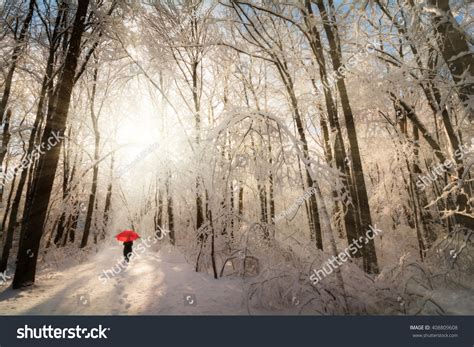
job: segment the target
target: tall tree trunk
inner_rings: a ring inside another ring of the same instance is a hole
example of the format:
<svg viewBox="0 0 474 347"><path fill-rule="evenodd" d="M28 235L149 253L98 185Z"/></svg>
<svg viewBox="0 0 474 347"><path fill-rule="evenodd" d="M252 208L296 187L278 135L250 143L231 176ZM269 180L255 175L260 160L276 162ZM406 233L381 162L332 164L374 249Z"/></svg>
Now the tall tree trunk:
<svg viewBox="0 0 474 347"><path fill-rule="evenodd" d="M113 185L113 181L112 176L113 178L114 164L115 160L114 155L112 155L109 173L110 180L107 189L103 216L104 224L104 228L107 228L108 224L110 211L111 207L112 199ZM105 236L105 229L103 235Z"/></svg>
<svg viewBox="0 0 474 347"><path fill-rule="evenodd" d="M239 217L242 216L243 212L243 203L244 189L242 185L243 184L239 184L238 197L238 213Z"/></svg>
<svg viewBox="0 0 474 347"><path fill-rule="evenodd" d="M161 183L159 178L157 176L156 180L155 203L156 206L154 218L154 226L156 234L156 236L160 238L162 237L163 219L163 205L164 207L163 198L163 194L160 185Z"/></svg>
<svg viewBox="0 0 474 347"><path fill-rule="evenodd" d="M63 147L63 183L62 187L63 191L63 202L67 200L69 185L69 157L68 153L66 146L66 141L63 141L62 145ZM67 218L66 206L63 206L63 210L60 217L57 225L57 229L56 234L54 238L54 245L59 246L61 241L63 238L63 234L65 229ZM70 135L70 129L69 132Z"/></svg>
<svg viewBox="0 0 474 347"><path fill-rule="evenodd" d="M344 144L342 132L337 113L337 109L331 89L324 86L323 91L328 117L329 125L334 136L334 158L337 169L341 171L344 175L342 179L343 183L341 194L349 195L346 201L346 210L344 214L344 224L348 242L352 243L360 238L361 234L360 225L360 213L358 207L356 190L350 172L350 166L347 160L347 153ZM306 25L309 29L310 45L314 56L319 68L319 73L323 85L328 87L329 83L326 64L326 60L320 34L316 25L313 11L309 0L305 0L305 4L306 10L303 14ZM353 256L359 258L363 256L361 251L357 251Z"/></svg>
<svg viewBox="0 0 474 347"><path fill-rule="evenodd" d="M13 281L13 288L17 289L26 286L32 285L35 279L37 258L47 210L51 196L55 175L59 160L61 146L56 145L42 155L39 159L37 177L33 181L31 205L27 207L20 237L20 244L17 259L17 266ZM70 39L69 48L65 60L63 72L58 83L58 92L57 99L51 106L51 117L47 119L41 143L47 143L48 139L64 134L78 60L81 48L81 41L85 26L85 21L90 0L81 0L78 4Z"/></svg>
<svg viewBox="0 0 474 347"><path fill-rule="evenodd" d="M173 200L172 193L170 188L171 180L171 173L168 173L166 184L167 206L168 224L170 243L174 246L176 241L175 236L174 220L173 205Z"/></svg>
<svg viewBox="0 0 474 347"><path fill-rule="evenodd" d="M9 208L14 191L15 186L16 176L12 180L11 189L7 201L7 208L3 217L2 224L2 236L0 239L3 241L1 258L0 263L0 273L5 271L7 267L10 251L11 250L14 233L14 227L16 224L16 217L13 221L14 221L12 224L12 214L11 212L8 221L8 226L6 231L5 226L7 221L8 213ZM13 210L13 207L10 209Z"/></svg>
<svg viewBox="0 0 474 347"><path fill-rule="evenodd" d="M434 25L436 34L438 35L438 43L441 53L458 88L459 92L459 96L462 101L466 103L467 114L472 122L474 119L474 113L472 108L472 104L467 103L474 94L474 83L472 80L474 77L474 54L470 48L466 37L467 33L463 33L455 27L456 20L454 18L449 5L449 0L428 0L428 4L434 7L436 10L432 16L432 21Z"/></svg>
<svg viewBox="0 0 474 347"><path fill-rule="evenodd" d="M261 179L260 175L257 175L256 179L257 183L257 191L259 203L260 211L260 215L259 219L262 224L266 224L267 222L266 196L266 191L265 182ZM254 165L257 166L258 160L257 156L258 150L253 137L251 133L250 137L251 139L251 144L253 151L253 157Z"/></svg>
<svg viewBox="0 0 474 347"><path fill-rule="evenodd" d="M274 224L275 214L274 188L273 165L273 158L271 142L270 128L268 122L267 125L267 145L269 160L268 158L269 170L269 178L268 176L269 184L269 204L270 214L269 219L271 222L271 224Z"/></svg>
<svg viewBox="0 0 474 347"><path fill-rule="evenodd" d="M367 231L372 223L370 209L360 153L356 129L352 112L344 79L340 77L336 83L338 89L350 146L352 170L355 186L361 221L361 232ZM324 4L322 0L318 0L317 5L323 22L323 26L330 46L330 54L333 65L334 71L338 71L342 66L341 62L342 58L340 45L340 41L336 24L336 20L333 15L329 17ZM368 273L377 273L379 272L374 240L367 240L368 242L362 249L364 264L364 270ZM331 14L335 11L331 0L330 0Z"/></svg>
<svg viewBox="0 0 474 347"><path fill-rule="evenodd" d="M8 172L7 171L3 172L3 162L5 157L8 152L8 145L11 137L10 130L11 110L9 109L6 114L5 121L3 125L2 139L1 143L0 152L0 175L1 179L0 194L0 204L3 199L3 194L5 186L7 182L6 176Z"/></svg>
<svg viewBox="0 0 474 347"><path fill-rule="evenodd" d="M40 92L35 120L31 131L26 153L25 152L25 157L31 157L36 143L36 139L41 133L41 125L44 119L44 110L46 102L51 103L53 102L53 96L52 92L53 88L53 74L56 51L58 46L57 41L60 34L60 27L64 24L66 8L64 4L61 5L57 15L50 45L45 74L43 78ZM25 206L28 198L28 193L31 186L31 183L34 171L34 165L27 169L22 170L12 210L12 213L14 210L13 218L16 219L19 212L19 208L25 184L28 180L27 188L28 187L25 200Z"/></svg>
<svg viewBox="0 0 474 347"><path fill-rule="evenodd" d="M421 191L416 188L413 188L416 196L420 212L420 216L423 229L423 235L424 243L427 249L429 249L436 239L436 234L433 228L433 217L430 212L424 207L428 205L428 200L425 191ZM419 152L419 132L417 127L413 126L413 139L414 147L413 151L414 155L413 164L413 168L414 178L419 176L422 172L420 167ZM415 181L412 182L416 185Z"/></svg>
<svg viewBox="0 0 474 347"><path fill-rule="evenodd" d="M213 223L212 212L209 208L208 210L208 214L207 218L210 224L211 234L211 260L214 278L216 279L218 278L217 271L215 255L215 232Z"/></svg>
<svg viewBox="0 0 474 347"><path fill-rule="evenodd" d="M66 224L66 233L65 233L62 246L65 246L68 240L69 240L70 243L74 243L75 239L75 233L77 229L77 226L81 211L80 212L81 206L80 202L76 199L75 198L73 205L73 211L71 215L69 215L68 220Z"/></svg>
<svg viewBox="0 0 474 347"><path fill-rule="evenodd" d="M192 61L192 90L193 100L195 111L195 140L197 145L201 144L200 143L201 122L200 107L200 103L198 91L198 69L199 61ZM202 181L199 174L196 179L196 229L198 230L204 224L203 206L201 194L201 185Z"/></svg>
<svg viewBox="0 0 474 347"><path fill-rule="evenodd" d="M90 109L93 128L95 140L94 145L93 170L91 190L89 196L88 205L83 235L80 247L83 248L87 246L89 236L92 223L92 219L94 212L96 200L97 185L99 170L100 141L100 136L98 120L99 122L99 115L95 113L94 109L96 92L98 75L98 61L96 61L94 70L92 91L90 103ZM97 235L97 230L95 230L95 235Z"/></svg>
<svg viewBox="0 0 474 347"><path fill-rule="evenodd" d="M10 213L12 205L11 206L13 194L15 191L16 176L15 176L12 181L6 204L3 217L2 219L2 223L0 225L0 240L2 240L4 235L6 223L8 218L11 213Z"/></svg>

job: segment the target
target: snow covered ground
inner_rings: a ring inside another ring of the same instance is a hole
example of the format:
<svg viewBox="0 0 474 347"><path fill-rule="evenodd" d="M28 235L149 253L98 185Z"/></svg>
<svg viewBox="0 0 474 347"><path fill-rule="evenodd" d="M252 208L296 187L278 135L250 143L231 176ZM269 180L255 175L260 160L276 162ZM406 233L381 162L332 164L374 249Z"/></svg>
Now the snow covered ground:
<svg viewBox="0 0 474 347"><path fill-rule="evenodd" d="M106 281L99 278L103 271L112 268L120 257L122 250L121 245L111 245L95 254L84 264L70 266L64 265L60 272L45 268L39 271L34 288L21 291L12 290L7 284L0 288L0 315L21 314L34 314L57 315L65 314L94 315L164 315L193 315L248 314L245 303L244 289L245 283L241 278L229 277L216 280L210 275L203 273L196 273L192 267L177 250L167 247L157 252L150 249L134 258L125 270Z"/></svg>
<svg viewBox="0 0 474 347"><path fill-rule="evenodd" d="M0 315L26 315L30 314L55 315L237 315L260 314L301 314L299 307L277 308L251 307L249 312L246 299L249 286L255 278L244 279L231 276L214 279L211 274L195 272L192 264L186 260L177 248L166 245L160 249L144 248L143 254L137 250L137 244L133 247L137 255L123 270L117 264L122 258L122 247L114 241L96 250L84 251L73 250L74 254L69 254L64 249L52 249L48 254L43 256L34 287L23 291L11 290L11 280L0 286ZM474 313L474 291L470 288L440 286L429 293L423 293L424 298L432 298L443 307L445 315L468 315ZM377 314L383 313L385 309L381 308L372 313ZM105 280L104 273L108 269L109 279ZM317 314L316 312L306 311L302 314ZM348 271L343 271L348 281ZM115 268L115 274L110 270Z"/></svg>

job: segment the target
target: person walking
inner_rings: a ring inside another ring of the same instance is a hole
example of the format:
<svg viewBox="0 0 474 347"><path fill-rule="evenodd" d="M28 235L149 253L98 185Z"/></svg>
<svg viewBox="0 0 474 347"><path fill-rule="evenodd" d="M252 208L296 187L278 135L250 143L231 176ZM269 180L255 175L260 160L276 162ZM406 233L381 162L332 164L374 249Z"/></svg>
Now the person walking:
<svg viewBox="0 0 474 347"><path fill-rule="evenodd" d="M127 263L130 261L130 258L133 252L132 248L133 246L133 241L128 241L123 243L124 247L123 251L124 259Z"/></svg>
<svg viewBox="0 0 474 347"><path fill-rule="evenodd" d="M133 241L141 237L134 231L129 229L123 231L114 237L117 239L117 240L123 242L123 254L125 262L129 262L133 252Z"/></svg>

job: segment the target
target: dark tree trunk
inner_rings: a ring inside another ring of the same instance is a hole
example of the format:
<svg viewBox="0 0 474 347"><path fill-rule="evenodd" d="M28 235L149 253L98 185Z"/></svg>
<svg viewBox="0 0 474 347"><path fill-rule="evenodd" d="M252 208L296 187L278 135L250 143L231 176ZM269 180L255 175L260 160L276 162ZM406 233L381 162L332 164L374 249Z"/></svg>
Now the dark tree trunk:
<svg viewBox="0 0 474 347"><path fill-rule="evenodd" d="M275 214L274 188L273 167L273 162L271 141L270 128L267 122L267 134L268 138L267 141L267 145L269 160L268 158L269 170L269 179L268 177L269 183L269 208L270 212L269 219L271 222L271 224L274 224Z"/></svg>
<svg viewBox="0 0 474 347"><path fill-rule="evenodd" d="M74 243L75 239L75 233L77 229L77 226L80 214L80 205L79 201L75 198L73 205L73 212L70 216L69 214L68 220L66 224L66 233L65 233L62 246L65 246L68 240L69 240L70 243Z"/></svg>
<svg viewBox="0 0 474 347"><path fill-rule="evenodd" d="M156 181L156 185L155 190L156 188L155 197L155 204L156 206L154 218L154 224L156 235L156 236L160 238L162 237L163 219L163 196L162 191L160 185L160 181L157 177Z"/></svg>
<svg viewBox="0 0 474 347"><path fill-rule="evenodd" d="M25 157L31 155L35 147L35 140L41 133L41 125L44 120L44 110L47 99L49 103L53 102L52 90L53 88L53 75L54 63L57 47L57 41L60 27L65 17L65 7L61 6L56 18L55 25L53 32L52 39L50 43L49 53L46 68L41 87L36 116L30 136ZM25 184L28 180L25 205L28 198L28 194L31 183L34 170L34 164L31 168L23 170L20 175L20 178L12 209L12 215L14 219L17 219L17 215L19 212L19 208Z"/></svg>
<svg viewBox="0 0 474 347"><path fill-rule="evenodd" d="M24 154L23 158L30 156L34 149L35 145L35 138L38 133L40 133L40 124L43 120L44 116L44 107L48 90L52 88L52 78L55 49L53 43L51 45L44 78L43 78L35 121L30 136L26 153ZM24 187L28 177L28 172L32 177L33 171L33 167L22 170L20 176L18 186L11 206L10 219L7 229L7 234L10 233L9 242L4 245L4 255L5 253L5 249L8 249L8 254L11 247L15 225L12 221L16 222L19 213ZM58 26L60 22L61 14L58 14L55 27L53 34L53 39L57 37L58 30ZM8 255L6 255L6 261L8 261Z"/></svg>
<svg viewBox="0 0 474 347"><path fill-rule="evenodd" d="M40 157L38 165L37 176L33 181L31 205L27 207L20 237L20 244L17 259L17 265L12 287L16 289L34 284L35 279L37 258L47 210L51 196L55 175L59 160L61 146L57 144ZM62 136L65 130L71 96L74 83L74 79L80 53L82 36L85 28L85 20L90 0L83 0L78 2L77 12L74 21L68 50L65 60L63 72L58 83L58 91L57 99L51 106L51 117L48 118L42 138L42 143L46 143L54 135Z"/></svg>
<svg viewBox="0 0 474 347"><path fill-rule="evenodd" d="M63 141L62 145L63 147L63 187L62 185L63 193L63 202L65 202L67 198L68 194L69 176L69 160L66 145L65 146L66 141ZM67 217L66 212L66 206L63 206L63 210L60 217L57 225L57 229L56 234L54 238L54 245L59 246L61 241L63 238L64 231L66 226Z"/></svg>
<svg viewBox="0 0 474 347"><path fill-rule="evenodd" d="M108 186L107 185L107 190L105 202L103 218L104 222L104 228L106 228L108 224L112 200L113 184L113 180L114 162L115 160L113 155L112 155L109 173L110 180Z"/></svg>
<svg viewBox="0 0 474 347"><path fill-rule="evenodd" d="M199 61L192 61L192 88L193 100L195 111L195 141L199 146L200 140L201 124L200 105L200 101L198 91L198 69ZM204 221L203 206L201 194L201 184L202 182L199 174L196 179L196 229L198 230L203 225Z"/></svg>
<svg viewBox="0 0 474 347"><path fill-rule="evenodd" d="M166 183L167 206L168 224L170 243L174 246L176 241L175 236L174 222L173 203L173 199L170 187L171 175L169 172Z"/></svg>
<svg viewBox="0 0 474 347"><path fill-rule="evenodd" d="M216 279L218 278L217 271L215 256L215 233L212 216L212 211L208 209L208 214L207 218L210 224L211 236L211 260L214 278Z"/></svg>
<svg viewBox="0 0 474 347"><path fill-rule="evenodd" d="M234 237L234 226L235 202L235 187L233 183L231 181L229 191L230 189L230 204L229 208L230 222L230 231L231 239L235 238Z"/></svg>
<svg viewBox="0 0 474 347"><path fill-rule="evenodd" d="M242 216L243 212L243 201L244 189L242 185L240 183L239 187L238 198L238 212L239 216Z"/></svg>
<svg viewBox="0 0 474 347"><path fill-rule="evenodd" d="M441 53L458 88L460 99L467 103L474 94L474 82L472 82L472 76L474 76L474 54L470 48L465 35L469 35L458 30L455 26L456 21L451 12L449 4L449 0L429 0L428 3L437 9L436 13L432 15L432 19L438 38L438 44L441 50ZM474 113L470 105L465 104L470 120L474 120Z"/></svg>
<svg viewBox="0 0 474 347"><path fill-rule="evenodd" d="M3 194L5 186L7 181L5 175L9 172L6 170L4 174L3 169L3 162L5 157L8 152L8 146L10 139L11 135L9 130L11 117L11 110L8 110L6 113L5 121L3 125L3 132L1 145L0 150L0 175L2 179L2 184L0 187L0 204L3 199Z"/></svg>
<svg viewBox="0 0 474 347"><path fill-rule="evenodd" d="M93 159L94 163L91 190L89 196L84 230L82 239L80 247L83 248L87 246L87 245L92 223L92 219L94 212L96 201L96 197L98 182L99 167L100 141L100 134L99 130L98 119L99 115L95 113L94 108L97 84L98 74L98 70L97 66L98 62L96 61L96 66L94 70L92 91L90 103L90 109L93 128L95 140L94 147L94 155ZM98 239L97 238L97 230L95 230L95 235L94 240Z"/></svg>
<svg viewBox="0 0 474 347"><path fill-rule="evenodd" d="M333 146L334 148L334 159L337 169L341 171L345 176L343 180L344 185L340 194L348 196L346 203L346 210L344 214L344 222L347 239L351 244L361 236L360 225L360 216L356 192L350 172L350 168L346 159L347 157L346 150L344 144L342 131L338 117L336 105L330 88L324 87L323 91L328 117L330 128L335 137ZM316 60L323 85L329 86L325 55L319 32L316 26L313 25L308 15L314 16L310 2L307 0L305 4L307 11L303 13L307 27L309 28L310 38L310 45ZM358 257L362 257L362 252L357 251L353 256ZM326 150L330 155L330 148ZM329 161L331 165L332 155Z"/></svg>
<svg viewBox="0 0 474 347"><path fill-rule="evenodd" d="M0 240L2 240L4 235L6 223L9 215L11 214L12 200L13 194L15 191L16 176L15 176L12 181L10 190L8 196L6 205L4 213L0 227Z"/></svg>
<svg viewBox="0 0 474 347"><path fill-rule="evenodd" d="M3 242L3 246L2 251L0 263L0 273L5 271L7 267L14 234L14 228L16 224L16 218L12 219L13 213L10 213L10 217L9 217L7 230L4 229L7 220L8 212L8 208L7 208L4 215L2 222L2 237L0 238ZM15 185L16 177L14 177L9 194L7 201L7 207L10 206L12 196L14 191ZM13 206L12 209L13 212Z"/></svg>
<svg viewBox="0 0 474 347"><path fill-rule="evenodd" d="M361 232L367 231L372 223L370 209L360 153L356 129L352 112L344 79L340 77L336 83L338 89L350 146L351 160L353 177L355 185L361 221ZM318 0L317 5L323 22L323 26L330 46L330 54L333 66L335 72L342 66L341 62L342 58L341 52L340 41L336 24L336 20L333 15L334 8L331 0L330 2L332 16L328 16L324 3L320 0ZM364 270L368 273L379 273L374 241L369 239L368 242L362 249L364 264Z"/></svg>
<svg viewBox="0 0 474 347"><path fill-rule="evenodd" d="M425 191L420 191L416 188L413 189L417 198L423 230L424 244L428 250L436 240L436 234L433 228L433 217L430 212L430 211L423 207L428 206L428 200ZM413 167L414 179L417 179L422 172L419 162L419 132L417 128L413 125L414 154ZM415 184L415 181L412 182Z"/></svg>

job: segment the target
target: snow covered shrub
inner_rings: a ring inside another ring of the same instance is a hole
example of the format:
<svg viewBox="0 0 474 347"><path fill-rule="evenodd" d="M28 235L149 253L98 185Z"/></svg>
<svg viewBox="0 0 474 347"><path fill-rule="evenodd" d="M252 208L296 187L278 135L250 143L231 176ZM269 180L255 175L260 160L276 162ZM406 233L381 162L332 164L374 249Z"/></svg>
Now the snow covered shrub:
<svg viewBox="0 0 474 347"><path fill-rule="evenodd" d="M363 304L363 298L367 299L371 295L364 295L366 292L359 289L363 288L370 288L369 280L364 278L363 271L351 263L351 273L357 273L362 280L354 281L353 285L359 286L358 290L354 290L353 298L341 287L337 277L332 274L326 277L316 284L311 283L310 276L313 270L318 268L327 261L330 255L310 246L296 252L291 246L283 248L277 244L265 259L265 263L271 264L264 267L261 274L251 283L248 294L248 301L249 311L253 308L258 309L264 308L302 314L321 314L326 315L350 313L352 311L359 313Z"/></svg>
<svg viewBox="0 0 474 347"><path fill-rule="evenodd" d="M321 267L331 256L313 247L308 247L297 255L291 247L285 249L274 246L274 251L267 255L263 269L260 275L253 280L249 287L247 302L249 312L265 309L273 311L289 312L295 314L319 314L323 315L346 314L392 315L403 314L443 314L447 312L445 306L438 301L443 288L439 285L438 277L427 264L415 261L407 254L400 257L398 264L385 267L379 275L368 275L354 262L350 260L340 267L343 280L343 286L334 272L328 275L315 284L309 280L312 271Z"/></svg>
<svg viewBox="0 0 474 347"><path fill-rule="evenodd" d="M47 269L45 268L56 270L65 266L71 266L83 263L87 261L92 253L95 253L95 249L91 247L85 248L78 248L77 245L72 244L68 244L63 247L58 247L52 246L43 250L39 255L40 261L41 259L42 268Z"/></svg>
<svg viewBox="0 0 474 347"><path fill-rule="evenodd" d="M388 314L407 314L411 315L426 314L436 315L445 313L445 311L434 298L436 289L433 281L436 276L432 272L429 267L425 264L411 260L409 256L406 254L401 257L397 265L384 268L382 272L377 278L377 283L380 290L385 293L378 302L378 306L382 309L379 313Z"/></svg>
<svg viewBox="0 0 474 347"><path fill-rule="evenodd" d="M459 226L455 226L452 231L441 239L434 245L432 250L429 254L428 260L436 269L444 269L442 276L454 282L468 287L473 285L474 271L472 264L474 260L474 231Z"/></svg>
<svg viewBox="0 0 474 347"><path fill-rule="evenodd" d="M235 239L226 252L224 252L225 257L221 261L220 276L227 275L238 275L244 277L249 277L259 275L261 268L261 259L270 250L273 243L273 228L268 225L264 225L260 223L254 223L243 226L239 231L239 237Z"/></svg>

